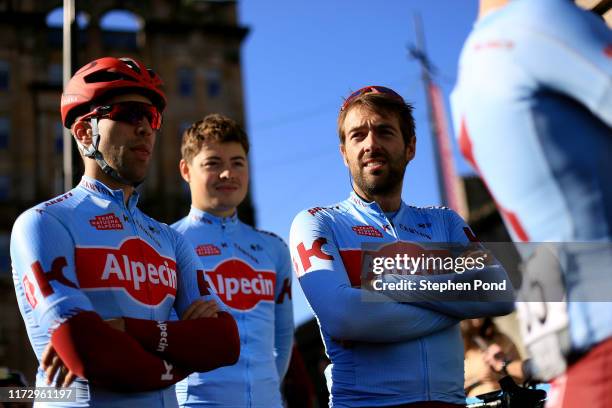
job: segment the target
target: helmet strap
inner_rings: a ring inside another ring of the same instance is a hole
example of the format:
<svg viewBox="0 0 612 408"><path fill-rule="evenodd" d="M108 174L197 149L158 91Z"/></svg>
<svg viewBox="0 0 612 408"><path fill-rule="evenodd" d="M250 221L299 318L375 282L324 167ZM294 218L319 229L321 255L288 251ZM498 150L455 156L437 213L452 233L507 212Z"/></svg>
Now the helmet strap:
<svg viewBox="0 0 612 408"><path fill-rule="evenodd" d="M137 188L142 182L131 182L120 176L118 172L108 164L101 153L98 149L100 138L98 123L98 118L90 118L90 122L92 130L92 145L86 146L77 141L78 144L85 157L95 160L103 172L119 183L126 185L130 185Z"/></svg>

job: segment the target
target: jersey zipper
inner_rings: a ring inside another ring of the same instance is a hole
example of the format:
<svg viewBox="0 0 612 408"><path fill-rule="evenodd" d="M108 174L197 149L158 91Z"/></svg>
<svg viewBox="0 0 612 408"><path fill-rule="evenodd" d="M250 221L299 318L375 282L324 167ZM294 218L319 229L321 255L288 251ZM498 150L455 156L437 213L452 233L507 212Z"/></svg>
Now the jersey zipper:
<svg viewBox="0 0 612 408"><path fill-rule="evenodd" d="M121 203L124 211L124 215L128 218L128 223L131 224L134 235L139 239L141 239L141 236L138 230L137 220L136 220L132 211L128 207L125 202L123 194L121 198ZM147 278L146 283L146 292L150 304L151 298L151 288L150 283ZM140 250L140 254L144 262L149 262L141 246L139 245ZM156 320L153 308L149 308L149 320Z"/></svg>
<svg viewBox="0 0 612 408"><path fill-rule="evenodd" d="M240 337L241 347L241 356L244 356L245 366L244 374L246 386L246 408L250 408L252 405L252 401L250 375L250 366L248 357L249 353L245 352L248 346L247 329L245 321L245 313L238 312L239 318L235 319L240 326L240 331L245 335ZM226 220L224 218L221 222L221 227L223 243L227 245L229 254L233 264L235 261L235 249L234 242L227 230Z"/></svg>
<svg viewBox="0 0 612 408"><path fill-rule="evenodd" d="M394 224L386 215L384 212L380 212L379 215L382 219L383 223L383 231L386 231L388 226L388 231L392 234L395 239L396 243L400 241Z"/></svg>
<svg viewBox="0 0 612 408"><path fill-rule="evenodd" d="M425 395L425 400L431 400L430 392L429 375L429 371L427 351L427 347L425 342L423 338L419 338L419 343L421 351L421 357L423 369L423 379ZM394 236L396 242L400 242L400 240L396 230L393 222L387 218L386 214L382 213L381 215L388 223L390 230Z"/></svg>
<svg viewBox="0 0 612 408"><path fill-rule="evenodd" d="M421 355L423 370L423 380L425 395L425 400L431 400L429 378L429 369L428 362L427 347L425 342L423 338L419 338L419 343L421 351ZM396 230L393 222L387 218L386 214L381 213L382 218L387 221L389 226L389 230L395 238L395 242L400 242L400 240Z"/></svg>
<svg viewBox="0 0 612 408"><path fill-rule="evenodd" d="M423 368L423 381L425 388L426 400L431 400L429 382L429 372L428 361L427 350L425 341L420 337L419 340L421 351L422 360Z"/></svg>

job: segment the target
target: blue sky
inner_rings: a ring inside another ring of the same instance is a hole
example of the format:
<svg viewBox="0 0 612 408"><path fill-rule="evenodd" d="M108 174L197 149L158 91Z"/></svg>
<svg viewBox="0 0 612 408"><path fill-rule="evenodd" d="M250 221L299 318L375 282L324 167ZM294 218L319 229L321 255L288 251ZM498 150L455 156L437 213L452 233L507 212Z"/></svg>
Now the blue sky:
<svg viewBox="0 0 612 408"><path fill-rule="evenodd" d="M252 29L242 48L247 129L252 143L251 159L253 196L259 227L275 232L287 240L292 219L302 209L329 204L345 199L350 191L349 177L339 155L336 128L337 112L345 96L362 86L376 84L392 87L414 104L417 129L417 155L406 171L403 197L406 202L416 205L438 205L439 199L423 87L418 64L408 57L408 46L415 41L413 14L420 13L429 57L438 69L436 78L447 100L455 81L460 50L477 15L477 0L320 0L300 1L270 0L266 1L242 0L239 4L239 20ZM294 282L295 323L302 323L310 314L298 284ZM468 166L455 154L459 173L471 172Z"/></svg>

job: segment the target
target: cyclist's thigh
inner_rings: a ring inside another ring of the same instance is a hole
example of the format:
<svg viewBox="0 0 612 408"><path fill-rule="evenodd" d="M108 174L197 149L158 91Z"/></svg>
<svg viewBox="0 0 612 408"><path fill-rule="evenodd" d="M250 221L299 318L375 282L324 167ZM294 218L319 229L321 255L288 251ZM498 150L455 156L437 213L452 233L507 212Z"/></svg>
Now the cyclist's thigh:
<svg viewBox="0 0 612 408"><path fill-rule="evenodd" d="M546 408L580 408L584 407L595 408L607 408L612 407L612 339L608 339L595 347L579 360L570 366L565 374L555 379L551 384L551 389L549 393Z"/></svg>

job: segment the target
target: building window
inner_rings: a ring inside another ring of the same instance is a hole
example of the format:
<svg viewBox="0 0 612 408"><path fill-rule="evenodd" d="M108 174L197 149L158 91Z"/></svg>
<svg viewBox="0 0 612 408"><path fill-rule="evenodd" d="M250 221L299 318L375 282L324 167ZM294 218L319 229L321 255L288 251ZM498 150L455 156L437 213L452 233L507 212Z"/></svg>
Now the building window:
<svg viewBox="0 0 612 408"><path fill-rule="evenodd" d="M52 63L51 63L48 68L48 80L51 85L62 85L63 79L63 69L62 64Z"/></svg>
<svg viewBox="0 0 612 408"><path fill-rule="evenodd" d="M0 60L0 91L7 91L9 88L9 65L8 61Z"/></svg>
<svg viewBox="0 0 612 408"><path fill-rule="evenodd" d="M53 28L62 28L63 24L63 7L57 7L49 12L46 17L46 23L48 27ZM88 27L90 18L88 14L82 11L78 11L76 16L76 20L77 24L80 29L84 29Z"/></svg>
<svg viewBox="0 0 612 408"><path fill-rule="evenodd" d="M0 176L0 201L8 201L10 197L10 183L11 181L9 176Z"/></svg>
<svg viewBox="0 0 612 408"><path fill-rule="evenodd" d="M185 97L189 97L193 96L195 79L193 69L184 67L178 69L178 89L179 95Z"/></svg>
<svg viewBox="0 0 612 408"><path fill-rule="evenodd" d="M1 233L0 236L0 275L7 274L11 273L10 256L10 234L6 233Z"/></svg>
<svg viewBox="0 0 612 408"><path fill-rule="evenodd" d="M8 149L9 145L10 137L10 122L9 118L5 117L0 117L0 150L4 150Z"/></svg>
<svg viewBox="0 0 612 408"><path fill-rule="evenodd" d="M179 125L179 139L182 141L183 134L187 129L191 127L192 123L193 122L187 121L181 121Z"/></svg>
<svg viewBox="0 0 612 408"><path fill-rule="evenodd" d="M103 44L107 47L114 49L121 48L119 49L135 50L142 45L143 37L139 36L144 26L144 21L142 17L127 10L119 9L109 11L102 16L100 20L100 26L102 29L102 36Z"/></svg>
<svg viewBox="0 0 612 408"><path fill-rule="evenodd" d="M191 127L192 123L191 121L181 121L179 124L179 139L182 146L182 138L185 131ZM182 186L181 191L182 197L185 199L189 199L191 196L190 185L181 178L181 185Z"/></svg>
<svg viewBox="0 0 612 408"><path fill-rule="evenodd" d="M53 47L61 47L63 44L63 35L62 31L63 23L63 7L57 7L49 12L46 16L46 23L49 29L47 32L47 36L48 44ZM89 24L90 16L86 13L82 11L78 11L76 17L76 22L78 26L78 32L77 36L78 46L86 46L88 43L88 34L86 29Z"/></svg>
<svg viewBox="0 0 612 408"><path fill-rule="evenodd" d="M55 195L58 195L65 191L64 188L63 167L56 166L54 170L54 176L53 180L54 180L53 184L54 190Z"/></svg>
<svg viewBox="0 0 612 408"><path fill-rule="evenodd" d="M55 123L54 134L54 149L56 154L63 154L63 146L64 128L61 122L60 123L59 121Z"/></svg>
<svg viewBox="0 0 612 408"><path fill-rule="evenodd" d="M206 71L206 81L207 93L209 97L217 97L221 92L221 72L217 69L210 69Z"/></svg>

